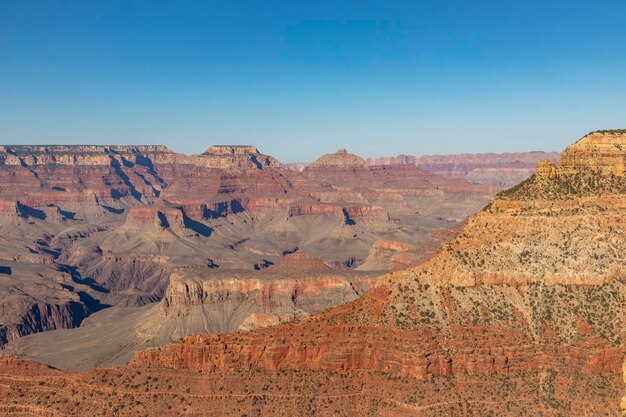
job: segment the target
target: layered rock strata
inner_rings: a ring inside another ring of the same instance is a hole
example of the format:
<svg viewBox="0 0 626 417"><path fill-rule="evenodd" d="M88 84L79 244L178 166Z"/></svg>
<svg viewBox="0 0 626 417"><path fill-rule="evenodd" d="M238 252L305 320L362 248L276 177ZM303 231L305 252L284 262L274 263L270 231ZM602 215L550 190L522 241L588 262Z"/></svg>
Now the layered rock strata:
<svg viewBox="0 0 626 417"><path fill-rule="evenodd" d="M190 335L211 332L230 332L274 325L305 317L354 300L374 285L380 274L335 269L301 251L285 257L280 263L259 271L193 269L172 273L165 295L160 303L138 308L109 308L93 315L78 329L40 333L23 338L10 344L7 352L24 357L31 357L60 369L81 370L96 366L109 366L120 365L131 359L134 351L163 345Z"/></svg>
<svg viewBox="0 0 626 417"><path fill-rule="evenodd" d="M415 269L389 275L378 287L356 302L290 326L276 327L245 334L194 337L168 347L137 354L134 364L219 374L252 368L265 372L305 373L312 378L336 373L348 375L387 375L387 382L399 377L404 390L416 389L416 403L407 398L400 404L383 404L367 389L341 405L315 403L330 413L362 406L369 401L379 412L419 410L432 414L453 412L454 404L429 405L429 400L418 400L422 380L453 380L452 386L477 378L487 383L498 380L518 384L510 398L497 405L473 396L455 400L467 410L511 415L531 412L545 416L561 411L568 415L617 415L623 393L622 378L625 280L624 263L626 225L624 219L626 192L615 185L620 157L603 158L603 162L587 160L606 139L595 134L582 141L588 152L580 152L580 146L567 149L556 169L557 177L538 174L519 187L501 194L488 209L472 218L461 234L428 262ZM265 403L266 408L282 414L297 401L289 400L279 405ZM581 175L598 185L591 196L587 182L573 180ZM563 180L569 182L568 193L561 194ZM535 198L544 194L558 197L547 200ZM516 403L523 397L531 403ZM576 172L569 170L573 160ZM523 387L538 387L527 392Z"/></svg>
<svg viewBox="0 0 626 417"><path fill-rule="evenodd" d="M51 388L59 400L45 402L46 412L98 411L115 406L124 413L202 413L209 405L216 415L370 415L393 416L426 415L547 415L609 416L618 414L623 394L624 298L626 292L623 239L626 192L620 186L623 177L605 174L616 170L612 165L589 168L592 162L580 160L575 174L556 166L557 176L538 174L518 187L500 194L489 207L470 220L460 235L420 267L385 275L375 288L356 301L294 323L226 335L193 336L167 346L138 353L129 365L115 370L97 370L68 376L24 361L5 358L0 379L11 407L37 407ZM71 388L82 394L89 401L70 402ZM105 390L106 402L90 394ZM593 139L587 144L590 149L601 139Z"/></svg>
<svg viewBox="0 0 626 417"><path fill-rule="evenodd" d="M217 270L261 270L278 263L284 256L302 249L338 268L353 269L365 263L375 242L381 240L416 244L410 255L379 257L367 269L391 270L419 259L430 249L423 246L437 229L450 227L484 206L496 189L473 185L461 180L448 180L412 167L367 167L360 157L343 152L321 158L320 167L302 174L284 170L276 160L252 146L212 146L200 155L181 155L159 146L4 146L0 149L0 266L26 273L14 273L7 285L13 295L0 301L1 309L39 313L17 315L0 322L7 329L5 341L32 332L79 325L87 315L106 307L135 308L164 298L170 276L200 269L208 274ZM69 295L42 303L38 301L46 296L47 285L20 286L40 264L47 268L38 279L45 285L52 276L65 276L63 283L55 283ZM368 286L351 289L343 280L344 294L320 303L325 309L353 298ZM238 329L224 318L224 323L201 328L207 331ZM275 320L270 307L251 323ZM231 299L232 307L245 300ZM306 308L309 313L320 309Z"/></svg>
<svg viewBox="0 0 626 417"><path fill-rule="evenodd" d="M536 165L540 160L547 159L555 163L560 155L555 152L518 152L497 154L493 153L473 154L439 155L412 156L408 155L399 155L395 157L369 158L365 161L370 165L416 165L426 171L436 173L447 178L463 178L472 183L491 184L501 186L511 186L524 180L532 175Z"/></svg>

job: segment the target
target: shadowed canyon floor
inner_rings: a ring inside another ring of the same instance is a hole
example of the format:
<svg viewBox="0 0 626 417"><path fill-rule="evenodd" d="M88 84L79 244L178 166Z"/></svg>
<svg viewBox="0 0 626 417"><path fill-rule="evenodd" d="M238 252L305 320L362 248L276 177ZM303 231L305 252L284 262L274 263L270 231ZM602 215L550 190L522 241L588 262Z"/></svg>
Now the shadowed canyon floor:
<svg viewBox="0 0 626 417"><path fill-rule="evenodd" d="M624 366L626 265L626 133L617 131L591 133L565 150L556 163L541 161L534 176L515 187L497 195L490 205L470 219L460 233L420 266L387 274L363 297L334 309L290 323L235 333L192 336L168 345L139 352L127 366L73 373L50 369L35 362L3 356L0 371L0 389L7 400L0 411L7 413L66 415L110 415L113 409L117 415L349 415L581 416L619 416L624 395ZM334 178L343 179L344 172L332 172Z"/></svg>

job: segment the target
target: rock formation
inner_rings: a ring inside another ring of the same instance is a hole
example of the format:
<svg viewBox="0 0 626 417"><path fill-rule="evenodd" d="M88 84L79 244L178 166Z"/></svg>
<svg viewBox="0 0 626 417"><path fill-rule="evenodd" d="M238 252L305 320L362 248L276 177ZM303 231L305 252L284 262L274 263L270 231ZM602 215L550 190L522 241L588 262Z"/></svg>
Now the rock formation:
<svg viewBox="0 0 626 417"><path fill-rule="evenodd" d="M385 403L367 388L358 398L345 399L342 406L316 401L315 406L333 412L365 406L367 394L377 410L404 412L422 410L442 414L454 413L455 407L480 413L550 413L560 409L569 415L616 415L623 393L622 380L625 278L624 263L626 225L623 221L626 191L613 185L624 177L610 176L605 187L599 181L620 168L620 154L598 161L587 160L607 138L592 134L583 153L578 146L566 150L557 168L558 177L535 176L521 186L501 194L488 209L472 218L461 234L434 257L416 269L390 275L362 299L296 325L282 326L247 334L193 337L165 348L138 354L134 362L220 374L250 367L271 373L284 369L318 379L320 374L387 375L387 384L399 377L404 391L415 389L416 398L424 394L421 380L449 381L453 375L452 390L475 381L525 381L506 394L511 397L498 405L454 393L452 402L429 406L430 401L412 401L407 397L397 403ZM573 177L598 171L599 190L590 198L584 180L575 188ZM298 400L264 403L263 409L284 412ZM538 200L527 192L540 188L557 199ZM572 188L568 194L559 194L563 181L571 181ZM517 400L532 401L521 408ZM569 171L573 160L576 172Z"/></svg>
<svg viewBox="0 0 626 417"><path fill-rule="evenodd" d="M401 155L364 159L365 165L378 167L403 165L418 166L424 171L435 173L448 179L462 178L472 183L492 185L503 189L516 184L530 177L534 171L536 163L545 158L555 163L560 155L555 152L514 152L498 154L493 153L471 154L433 155L416 156L400 154ZM330 166L342 164L346 154L341 152L325 155L321 162ZM320 164L319 160L311 164L301 163L284 164L285 169L302 172L308 167ZM356 160L357 165L361 165L360 158Z"/></svg>
<svg viewBox="0 0 626 417"><path fill-rule="evenodd" d="M560 175L567 175L589 170L598 171L605 176L624 176L626 172L626 155L624 149L624 139L626 136L626 131L622 130L610 130L593 132L587 135L574 144L568 147L565 152L561 155L558 162Z"/></svg>
<svg viewBox="0 0 626 417"><path fill-rule="evenodd" d="M364 262L377 239L424 243L435 230L447 228L483 207L496 189L473 185L461 180L448 180L412 167L366 167L360 157L346 153L320 158L327 161L312 171L301 174L283 169L278 161L252 146L212 146L200 155L181 155L159 146L7 146L0 147L0 235L0 265L18 271L36 270L39 264L47 265L40 279L45 283L49 276L65 276L62 287L70 294L40 305L39 285L18 286L31 273L14 273L8 285L13 296L0 301L0 309L25 312L0 321L8 330L2 342L32 332L80 325L85 316L108 306L139 307L164 297L170 275L193 269L262 269L277 263L286 255L300 249L338 268L355 268ZM389 269L392 261L375 263L377 268ZM41 312L41 317L27 313L33 309ZM420 259L421 244L413 255Z"/></svg>
<svg viewBox="0 0 626 417"><path fill-rule="evenodd" d="M128 415L166 413L201 414L209 407L219 415L370 415L393 416L426 415L568 415L587 416L618 415L624 391L623 379L626 276L624 272L626 191L619 170L619 154L593 161L606 138L603 133L564 153L563 162L536 175L518 186L499 194L489 206L468 221L462 232L426 262L414 268L388 274L374 288L356 301L298 321L239 333L192 336L167 346L138 353L129 365L116 369L67 374L26 361L5 357L0 372L0 385L7 407L20 412L58 413L83 412L94 414L113 409ZM380 242L379 246L402 252L413 247ZM189 288L189 294L210 294L204 287ZM276 323L258 314L251 321ZM183 283L181 300L188 300ZM626 145L620 136L616 144Z"/></svg>
<svg viewBox="0 0 626 417"><path fill-rule="evenodd" d="M205 165L222 169L245 168L255 168L259 169L268 168L278 168L282 165L273 157L261 154L255 146L241 146L219 145L212 146L202 154L207 159L212 163Z"/></svg>
<svg viewBox="0 0 626 417"><path fill-rule="evenodd" d="M286 163L282 165L284 169L298 172L302 172L306 167L309 164L305 163Z"/></svg>
<svg viewBox="0 0 626 417"><path fill-rule="evenodd" d="M346 168L351 167L362 167L366 165L366 163L364 159L356 155L348 153L346 149L339 149L336 153L332 154L325 154L316 160L306 168L332 167L342 167Z"/></svg>
<svg viewBox="0 0 626 417"><path fill-rule="evenodd" d="M83 370L97 366L106 367L124 364L131 359L134 351L165 345L189 335L211 332L230 332L274 325L305 317L354 300L374 285L379 274L335 269L301 251L285 256L279 263L258 271L203 269L189 269L172 273L162 302L138 308L125 308L113 307L91 315L79 329L45 332L24 337L10 344L7 351L12 354L32 358L60 369Z"/></svg>
<svg viewBox="0 0 626 417"><path fill-rule="evenodd" d="M17 338L31 333L78 326L93 311L91 305L81 298L79 294L70 291L65 288L65 283L72 282L66 274L56 271L46 265L38 265L9 262L4 262L0 268L0 296L2 300L0 307L0 347Z"/></svg>
<svg viewBox="0 0 626 417"><path fill-rule="evenodd" d="M559 154L552 152L519 152L521 153L485 154L430 155L418 157L415 164L425 170L439 174L447 178L464 178L476 183L490 183L504 185L513 185L529 177L533 172L538 161L545 159L556 161Z"/></svg>
<svg viewBox="0 0 626 417"><path fill-rule="evenodd" d="M477 154L435 155L418 156L400 155L396 157L371 158L367 160L368 165L415 165L426 171L436 173L447 178L463 178L472 183L497 185L505 187L514 185L528 178L534 172L535 166L540 160L545 159L556 162L560 154L553 152L519 152L498 154L491 153Z"/></svg>
<svg viewBox="0 0 626 417"><path fill-rule="evenodd" d="M377 166L400 165L417 165L418 157L411 155L400 154L396 156L390 156L375 158L367 158L366 161L367 165L373 166Z"/></svg>

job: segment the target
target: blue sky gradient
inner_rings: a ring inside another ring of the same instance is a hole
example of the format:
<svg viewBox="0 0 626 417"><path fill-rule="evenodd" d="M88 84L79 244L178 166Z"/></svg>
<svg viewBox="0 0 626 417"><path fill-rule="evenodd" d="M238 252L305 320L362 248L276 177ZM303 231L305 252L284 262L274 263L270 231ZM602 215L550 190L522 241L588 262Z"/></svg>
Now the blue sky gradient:
<svg viewBox="0 0 626 417"><path fill-rule="evenodd" d="M0 144L39 143L164 144L178 152L199 153L212 144L252 144L284 161L311 161L321 154L344 147L363 156L442 153L560 150L590 130L626 127L626 1L445 1L167 1L19 1L0 1Z"/></svg>

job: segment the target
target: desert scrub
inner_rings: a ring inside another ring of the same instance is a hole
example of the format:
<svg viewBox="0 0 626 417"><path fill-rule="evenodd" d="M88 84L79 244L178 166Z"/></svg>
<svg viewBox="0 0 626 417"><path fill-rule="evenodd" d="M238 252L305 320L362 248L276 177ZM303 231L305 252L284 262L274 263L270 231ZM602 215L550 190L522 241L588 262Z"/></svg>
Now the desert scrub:
<svg viewBox="0 0 626 417"><path fill-rule="evenodd" d="M553 178L544 178L534 174L530 178L511 188L501 192L496 195L496 199L511 200L561 200L575 197L592 196L597 196L605 194L626 194L626 177L622 176L608 176L604 175L598 170L586 168L574 174L563 175L559 175Z"/></svg>

